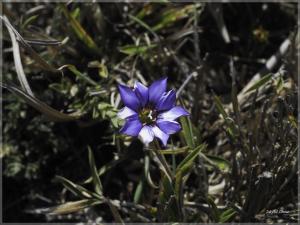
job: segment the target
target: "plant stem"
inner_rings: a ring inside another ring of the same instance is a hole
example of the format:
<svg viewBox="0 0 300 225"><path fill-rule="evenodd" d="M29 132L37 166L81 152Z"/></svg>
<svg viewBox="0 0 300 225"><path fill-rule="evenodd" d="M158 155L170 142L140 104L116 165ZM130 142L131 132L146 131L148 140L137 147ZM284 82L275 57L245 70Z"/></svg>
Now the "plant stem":
<svg viewBox="0 0 300 225"><path fill-rule="evenodd" d="M159 144L156 139L155 141L155 145L153 145L153 150L158 159L163 167L166 173L166 174L170 180L171 181L172 181L174 177L171 170L170 169L170 168L164 156L165 155L160 154L160 152L158 150L160 149Z"/></svg>

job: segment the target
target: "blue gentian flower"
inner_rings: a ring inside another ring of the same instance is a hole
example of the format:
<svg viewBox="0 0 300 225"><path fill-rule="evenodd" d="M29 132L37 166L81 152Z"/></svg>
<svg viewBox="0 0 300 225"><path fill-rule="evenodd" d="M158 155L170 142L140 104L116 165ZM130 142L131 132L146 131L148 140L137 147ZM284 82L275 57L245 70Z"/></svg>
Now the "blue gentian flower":
<svg viewBox="0 0 300 225"><path fill-rule="evenodd" d="M176 96L176 92L173 90L166 92L167 82L167 78L163 78L156 81L148 88L139 82L135 83L133 90L125 85L119 85L119 91L125 107L120 110L118 114L119 117L126 120L124 126L121 128L120 133L132 136L138 136L146 146L153 141L154 137L159 138L165 147L170 135L180 131L181 127L179 123L175 120L181 116L188 116L189 114L185 109L179 106L175 106Z"/></svg>

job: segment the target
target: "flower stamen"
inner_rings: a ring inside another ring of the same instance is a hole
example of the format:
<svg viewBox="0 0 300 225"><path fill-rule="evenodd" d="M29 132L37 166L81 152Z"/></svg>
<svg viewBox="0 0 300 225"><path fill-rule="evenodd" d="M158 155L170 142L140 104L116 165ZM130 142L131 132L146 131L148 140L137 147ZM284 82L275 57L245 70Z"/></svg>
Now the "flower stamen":
<svg viewBox="0 0 300 225"><path fill-rule="evenodd" d="M156 111L148 108L146 108L142 109L139 113L139 118L142 123L142 124L146 125L150 125L154 123L155 123L156 119L156 115L157 115Z"/></svg>
<svg viewBox="0 0 300 225"><path fill-rule="evenodd" d="M152 120L153 119L152 116L152 111L151 109L148 115L148 117Z"/></svg>

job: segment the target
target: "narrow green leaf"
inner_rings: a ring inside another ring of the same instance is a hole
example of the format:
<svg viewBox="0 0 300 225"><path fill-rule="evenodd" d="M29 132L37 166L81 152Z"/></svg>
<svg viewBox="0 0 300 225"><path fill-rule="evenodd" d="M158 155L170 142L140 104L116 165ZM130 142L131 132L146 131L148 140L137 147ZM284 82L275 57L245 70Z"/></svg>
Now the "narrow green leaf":
<svg viewBox="0 0 300 225"><path fill-rule="evenodd" d="M135 191L134 196L134 200L133 200L135 204L139 203L140 200L142 195L144 184L144 179L141 179L138 184Z"/></svg>
<svg viewBox="0 0 300 225"><path fill-rule="evenodd" d="M288 118L289 121L293 127L297 129L298 127L297 119L292 115L289 115Z"/></svg>
<svg viewBox="0 0 300 225"><path fill-rule="evenodd" d="M119 159L115 160L112 161L108 163L101 167L98 171L98 176L101 176L118 164L128 158L124 156L121 156ZM91 177L87 179L83 182L85 183L89 183L93 181L93 178Z"/></svg>
<svg viewBox="0 0 300 225"><path fill-rule="evenodd" d="M101 78L107 78L108 76L108 70L105 64L100 62L96 60L94 61L92 61L88 63L88 67L91 68L96 68L98 69L98 73Z"/></svg>
<svg viewBox="0 0 300 225"><path fill-rule="evenodd" d="M65 203L60 205L53 208L49 214L56 214L54 215L61 214L67 214L77 212L85 208L93 206L99 204L104 203L100 201L92 199L83 199L85 200L74 201Z"/></svg>
<svg viewBox="0 0 300 225"><path fill-rule="evenodd" d="M17 39L19 44L23 47L40 66L45 70L55 73L59 72L59 70L58 70L49 64L34 51L34 50L24 39L18 32L11 24L7 18L6 16L0 16L0 19L3 20L3 21L7 28L12 30L14 34L16 39Z"/></svg>
<svg viewBox="0 0 300 225"><path fill-rule="evenodd" d="M103 190L102 186L97 170L95 163L94 156L89 146L88 149L88 153L90 169L92 174L93 180L95 191L95 192L101 196L103 195Z"/></svg>
<svg viewBox="0 0 300 225"><path fill-rule="evenodd" d="M245 93L247 93L251 91L255 90L261 87L269 81L270 81L273 75L274 74L269 74L264 76L259 80L246 91Z"/></svg>
<svg viewBox="0 0 300 225"><path fill-rule="evenodd" d="M194 136L192 128L192 125L189 117L181 117L180 120L182 127L182 132L185 140L190 149L194 149L195 147L195 143Z"/></svg>
<svg viewBox="0 0 300 225"><path fill-rule="evenodd" d="M160 19L158 23L152 27L152 30L157 31L167 27L170 26L177 21L187 17L192 13L194 12L194 4L184 5L186 6L179 8L173 7L169 9L162 13ZM198 8L201 5L197 5Z"/></svg>
<svg viewBox="0 0 300 225"><path fill-rule="evenodd" d="M108 78L108 70L106 66L107 65L101 64L99 66L99 76L103 78Z"/></svg>
<svg viewBox="0 0 300 225"><path fill-rule="evenodd" d="M150 145L151 153L155 155L156 156L158 160L155 160L155 161L158 165L161 171L167 176L170 181L173 179L173 174L168 163L165 158L165 156L159 153L160 146L158 141L155 138L154 142L150 143Z"/></svg>
<svg viewBox="0 0 300 225"><path fill-rule="evenodd" d="M176 176L181 173L183 175L181 176L185 176L190 168L191 168L196 157L200 155L198 154L206 148L206 145L204 144L202 144L198 146L186 156L184 160L179 164L176 170Z"/></svg>
<svg viewBox="0 0 300 225"><path fill-rule="evenodd" d="M63 13L70 23L72 28L79 39L84 43L85 43L87 47L96 52L97 51L99 50L98 47L94 41L91 37L81 25L71 14L68 10L66 6L63 3L61 6Z"/></svg>
<svg viewBox="0 0 300 225"><path fill-rule="evenodd" d="M25 20L22 24L22 29L24 29L31 23L38 18L39 15L33 15L31 16Z"/></svg>
<svg viewBox="0 0 300 225"><path fill-rule="evenodd" d="M227 130L227 134L234 140L235 140L235 135L234 135L237 131L236 126L235 128L234 120L228 116L227 112L226 112L220 99L218 96L214 95L214 101L216 105L217 109L222 116L225 121L225 122L228 127L226 130ZM235 103L235 108L237 105L237 103Z"/></svg>
<svg viewBox="0 0 300 225"><path fill-rule="evenodd" d="M179 208L180 209L184 208L183 207L183 201L184 197L183 194L184 196L183 190L184 184L182 171L180 169L176 175L175 184L175 196L178 202Z"/></svg>
<svg viewBox="0 0 300 225"><path fill-rule="evenodd" d="M152 14L154 9L155 9L154 4L153 4L149 2L149 3L144 4L141 10L137 13L135 17L139 19L143 19L145 16L150 15Z"/></svg>
<svg viewBox="0 0 300 225"><path fill-rule="evenodd" d="M61 71L65 68L67 68L75 75L80 79L81 79L94 86L98 86L98 83L93 80L86 75L83 74L79 71L77 69L74 65L68 64L66 64L59 68L60 72Z"/></svg>
<svg viewBox="0 0 300 225"><path fill-rule="evenodd" d="M136 55L141 55L145 53L149 50L157 46L154 44L150 44L152 45L138 45L140 46L133 45L129 45L123 46L119 48L119 51L123 53L131 56Z"/></svg>
<svg viewBox="0 0 300 225"><path fill-rule="evenodd" d="M140 19L139 18L132 15L129 15L129 18L134 21L141 25L143 27L151 33L154 37L158 37L158 36L151 27L144 22Z"/></svg>
<svg viewBox="0 0 300 225"><path fill-rule="evenodd" d="M80 7L75 8L71 13L70 11L70 14L73 18L77 20L78 18L79 20L80 14Z"/></svg>
<svg viewBox="0 0 300 225"><path fill-rule="evenodd" d="M214 101L219 112L223 117L225 120L228 116L228 115L225 110L219 97L215 95L212 97L214 97Z"/></svg>
<svg viewBox="0 0 300 225"><path fill-rule="evenodd" d="M25 41L29 44L33 45L48 46L56 46L61 45L61 41L55 40L38 39L25 39Z"/></svg>
<svg viewBox="0 0 300 225"><path fill-rule="evenodd" d="M185 153L188 151L189 147L187 146L184 147L175 149L171 149L159 150L159 153L165 155L175 155Z"/></svg>
<svg viewBox="0 0 300 225"><path fill-rule="evenodd" d="M219 168L221 171L228 172L231 166L230 162L222 158L222 157L205 154L202 154L203 158L208 162L213 165Z"/></svg>
<svg viewBox="0 0 300 225"><path fill-rule="evenodd" d="M14 62L18 78L19 81L24 91L28 94L32 96L34 96L34 95L30 87L25 74L22 63L21 58L19 46L19 44L18 42L11 26L9 26L9 22L5 17L4 21L8 30L12 42L12 46L13 52Z"/></svg>
<svg viewBox="0 0 300 225"><path fill-rule="evenodd" d="M226 210L219 215L219 221L217 222L224 223L231 219L236 213L236 211L234 209L230 208Z"/></svg>
<svg viewBox="0 0 300 225"><path fill-rule="evenodd" d="M4 88L23 99L27 103L42 113L46 116L52 121L61 122L76 120L78 120L81 116L81 115L77 113L67 114L61 112L55 109L54 109L38 99L28 94L16 87L9 85L1 83L0 82L0 87Z"/></svg>
<svg viewBox="0 0 300 225"><path fill-rule="evenodd" d="M86 198L90 199L94 197L94 194L85 188L81 186L76 184L69 180L65 178L60 176L56 176L55 179L56 180L61 183L62 183L65 188L66 188L75 195L82 198Z"/></svg>
<svg viewBox="0 0 300 225"><path fill-rule="evenodd" d="M282 76L283 75L280 75L277 80L276 89L278 94L279 92L280 94L280 92L284 87L284 80Z"/></svg>

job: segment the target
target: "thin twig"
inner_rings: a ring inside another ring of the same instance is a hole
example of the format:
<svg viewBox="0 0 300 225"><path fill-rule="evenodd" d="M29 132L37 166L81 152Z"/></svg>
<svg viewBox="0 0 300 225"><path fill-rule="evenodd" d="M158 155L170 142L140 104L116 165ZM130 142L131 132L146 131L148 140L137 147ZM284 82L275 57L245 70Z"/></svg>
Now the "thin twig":
<svg viewBox="0 0 300 225"><path fill-rule="evenodd" d="M179 97L180 97L181 92L182 92L185 87L193 77L197 77L198 75L198 73L196 72L192 72L192 73L188 75L188 76L184 82L178 90L176 94L177 99Z"/></svg>

